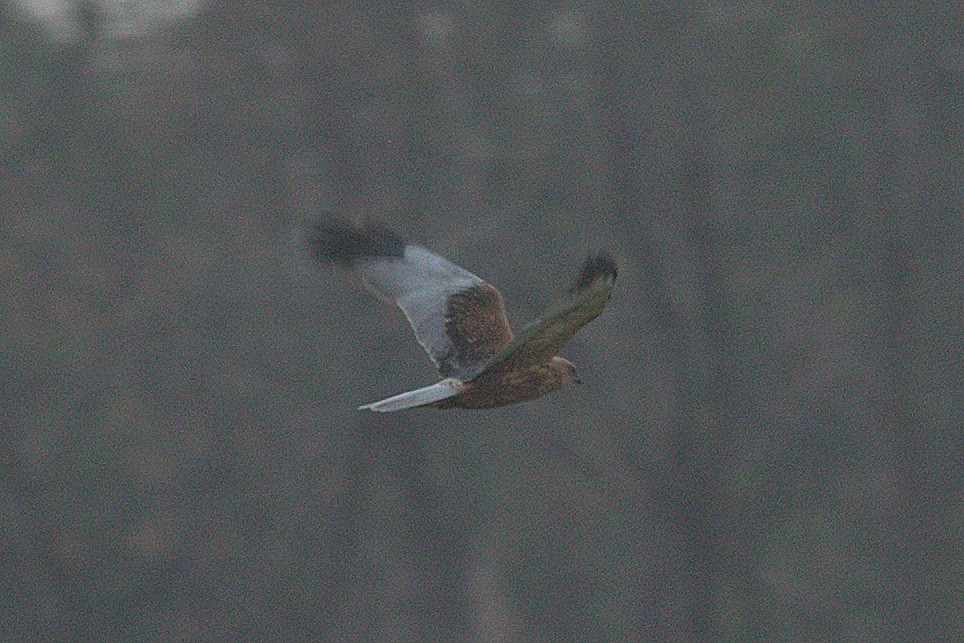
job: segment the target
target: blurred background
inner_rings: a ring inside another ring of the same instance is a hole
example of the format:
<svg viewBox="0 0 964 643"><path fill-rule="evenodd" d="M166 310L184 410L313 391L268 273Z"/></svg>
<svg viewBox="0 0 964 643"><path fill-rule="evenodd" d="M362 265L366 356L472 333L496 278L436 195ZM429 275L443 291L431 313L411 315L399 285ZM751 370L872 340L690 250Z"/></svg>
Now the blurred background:
<svg viewBox="0 0 964 643"><path fill-rule="evenodd" d="M750 1L572 2L19 1L0 3L0 638L4 640L765 641L964 641L964 12L959 2L843 3ZM348 219L379 219L500 287L516 325L538 314L593 248L610 248L622 267L610 307L564 349L587 383L528 404L481 412L358 414L356 406L430 383L436 375L399 311L377 302L343 274L314 270L298 255L295 225L327 211Z"/></svg>

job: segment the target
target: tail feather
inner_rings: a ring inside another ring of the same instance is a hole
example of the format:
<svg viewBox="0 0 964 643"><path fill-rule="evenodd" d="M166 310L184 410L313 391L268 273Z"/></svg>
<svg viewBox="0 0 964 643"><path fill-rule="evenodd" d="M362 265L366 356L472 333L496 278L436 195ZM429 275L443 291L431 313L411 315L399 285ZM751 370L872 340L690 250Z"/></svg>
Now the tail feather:
<svg viewBox="0 0 964 643"><path fill-rule="evenodd" d="M458 392L455 379L449 378L427 387L403 393L372 403L361 406L358 410L367 410L381 412L389 412L424 406L455 396Z"/></svg>

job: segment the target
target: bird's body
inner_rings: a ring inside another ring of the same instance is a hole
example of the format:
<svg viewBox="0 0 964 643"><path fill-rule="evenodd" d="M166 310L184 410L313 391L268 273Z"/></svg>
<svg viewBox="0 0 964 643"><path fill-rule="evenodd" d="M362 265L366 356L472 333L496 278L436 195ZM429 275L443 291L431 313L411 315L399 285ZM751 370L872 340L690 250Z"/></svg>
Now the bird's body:
<svg viewBox="0 0 964 643"><path fill-rule="evenodd" d="M490 374L484 371L477 377L462 384L457 395L432 404L435 408L444 409L456 408L471 409L483 409L507 405L535 399L575 381L574 376L574 368L571 363L559 357L554 357L549 362L538 364L503 374Z"/></svg>
<svg viewBox="0 0 964 643"><path fill-rule="evenodd" d="M580 327L600 314L607 303L617 274L616 264L605 251L589 257L570 292L556 300L541 318L526 327L518 337L513 334L507 320L501 293L475 275L420 246L406 243L388 230L372 227L355 227L333 218L312 224L307 233L308 251L322 265L341 264L353 270L381 297L397 304L409 319L418 340L436 364L444 379L438 383L360 407L369 410L386 412L418 407L484 409L530 400L577 381L573 364L555 354Z"/></svg>

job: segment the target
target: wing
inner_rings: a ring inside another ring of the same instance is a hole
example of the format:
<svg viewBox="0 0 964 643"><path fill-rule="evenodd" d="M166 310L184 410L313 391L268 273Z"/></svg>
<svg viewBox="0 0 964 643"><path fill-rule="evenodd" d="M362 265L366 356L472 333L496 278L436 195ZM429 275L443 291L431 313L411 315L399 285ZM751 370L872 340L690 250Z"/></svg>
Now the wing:
<svg viewBox="0 0 964 643"><path fill-rule="evenodd" d="M569 291L555 300L541 317L526 327L506 348L496 355L485 369L486 375L526 368L549 361L580 328L602 313L609 300L618 271L615 261L608 253L602 251L587 258L580 271L576 281Z"/></svg>
<svg viewBox="0 0 964 643"><path fill-rule="evenodd" d="M355 227L337 219L324 219L308 227L307 234L308 251L321 264L343 264L356 271L376 293L399 306L413 327L416 337L444 376L467 380L479 373L491 357L506 346L513 338L506 316L502 297L496 289L475 275L423 247L406 243L390 231L375 227Z"/></svg>

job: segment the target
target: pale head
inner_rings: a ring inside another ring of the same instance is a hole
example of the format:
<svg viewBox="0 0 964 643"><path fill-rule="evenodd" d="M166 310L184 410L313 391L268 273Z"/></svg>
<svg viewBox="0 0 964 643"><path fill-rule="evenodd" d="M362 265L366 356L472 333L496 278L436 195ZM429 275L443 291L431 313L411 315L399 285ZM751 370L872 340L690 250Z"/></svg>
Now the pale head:
<svg viewBox="0 0 964 643"><path fill-rule="evenodd" d="M549 363L550 368L553 373L556 384L555 388L570 385L575 383L582 384L576 373L576 368L574 364L559 356L555 356Z"/></svg>

